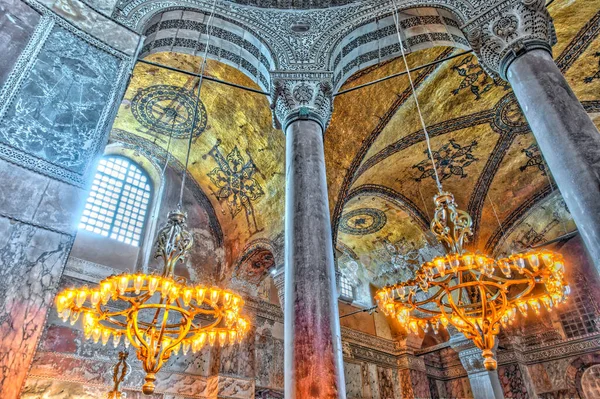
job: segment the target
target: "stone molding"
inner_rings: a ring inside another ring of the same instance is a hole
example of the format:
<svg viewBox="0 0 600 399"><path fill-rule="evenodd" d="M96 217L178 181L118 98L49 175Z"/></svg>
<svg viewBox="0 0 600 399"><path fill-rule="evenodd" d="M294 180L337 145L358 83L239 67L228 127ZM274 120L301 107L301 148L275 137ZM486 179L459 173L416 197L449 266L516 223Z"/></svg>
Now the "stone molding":
<svg viewBox="0 0 600 399"><path fill-rule="evenodd" d="M124 271L86 260L74 257L75 256L69 256L66 263L64 271L64 275L88 282L93 283L98 283L102 280L112 275L118 274Z"/></svg>
<svg viewBox="0 0 600 399"><path fill-rule="evenodd" d="M267 302L255 297L246 297L245 300L245 310L250 310L255 316L276 322L283 323L283 313L281 309L278 305Z"/></svg>
<svg viewBox="0 0 600 399"><path fill-rule="evenodd" d="M274 126L281 129L285 132L290 123L299 120L311 120L319 123L324 132L330 120L333 109L331 73L299 73L273 72L271 76L272 80L272 96L271 107L273 111Z"/></svg>
<svg viewBox="0 0 600 399"><path fill-rule="evenodd" d="M502 366L514 363L529 365L567 358L575 357L590 353L597 352L600 347L600 333L595 333L570 339L557 343L544 343L537 345L519 349L502 350L497 353L498 366ZM467 370L462 364L454 364L442 369L428 365L426 374L445 380L468 376ZM479 351L477 356L481 356L479 348L469 349L469 343L466 341L457 347L465 349L464 357L474 356L476 353L475 349ZM440 345L440 349L447 347ZM461 356L461 362L464 360ZM478 371L471 371L474 373Z"/></svg>
<svg viewBox="0 0 600 399"><path fill-rule="evenodd" d="M285 297L284 293L285 291L285 274L283 268L279 268L277 272L273 278L273 280L277 290L279 302L282 310L284 309Z"/></svg>
<svg viewBox="0 0 600 399"><path fill-rule="evenodd" d="M521 55L533 49L544 49L551 52L551 48L556 42L556 35L552 19L545 5L545 0L509 0L501 2L465 25L468 39L474 51L477 55L483 67L490 73L498 74L505 80L508 68L512 62Z"/></svg>

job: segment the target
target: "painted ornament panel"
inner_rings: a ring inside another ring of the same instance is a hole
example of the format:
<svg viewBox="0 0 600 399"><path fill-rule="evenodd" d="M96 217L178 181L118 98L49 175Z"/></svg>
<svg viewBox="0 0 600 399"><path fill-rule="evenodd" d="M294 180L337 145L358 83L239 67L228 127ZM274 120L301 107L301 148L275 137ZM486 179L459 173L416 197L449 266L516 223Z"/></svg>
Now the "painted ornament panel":
<svg viewBox="0 0 600 399"><path fill-rule="evenodd" d="M78 38L63 28L55 26L50 34L30 72L26 75L21 89L11 103L0 125L0 141L13 148L79 174L83 174L92 161L105 133L99 123L106 117L115 83L118 77L120 63L118 59Z"/></svg>

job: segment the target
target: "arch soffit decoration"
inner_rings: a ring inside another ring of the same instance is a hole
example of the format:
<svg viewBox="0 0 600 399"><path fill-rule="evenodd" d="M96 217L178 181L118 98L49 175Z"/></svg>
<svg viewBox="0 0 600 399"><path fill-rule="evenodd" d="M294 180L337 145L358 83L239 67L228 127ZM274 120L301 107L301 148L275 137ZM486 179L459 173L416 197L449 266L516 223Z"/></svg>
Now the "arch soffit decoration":
<svg viewBox="0 0 600 399"><path fill-rule="evenodd" d="M277 62L272 49L265 39L257 35L256 31L232 18L215 12L210 44L207 57L214 60L227 64L241 71L254 81L264 90L268 90L270 85L269 71L277 67ZM159 52L178 52L203 57L207 38L205 28L210 9L205 9L177 6L169 6L158 10L146 16L136 29L146 36L143 47L140 52L140 57Z"/></svg>
<svg viewBox="0 0 600 399"><path fill-rule="evenodd" d="M294 71L327 71L331 65L330 55L337 44L359 27L390 16L391 1L387 0L377 0L367 4L355 3L344 6L323 9L301 10L282 10L243 6L228 2L217 2L215 16L235 24L262 42L273 58L275 70ZM148 26L148 22L156 15L166 11L186 9L205 13L210 12L212 5L211 0L189 0L185 1L167 0L135 0L119 5L113 16L119 22L141 33ZM431 7L445 10L453 14L458 22L462 24L475 16L487 6L484 0L397 0L400 11L422 7ZM309 23L310 27L307 32L296 32L291 29L292 25L299 22Z"/></svg>

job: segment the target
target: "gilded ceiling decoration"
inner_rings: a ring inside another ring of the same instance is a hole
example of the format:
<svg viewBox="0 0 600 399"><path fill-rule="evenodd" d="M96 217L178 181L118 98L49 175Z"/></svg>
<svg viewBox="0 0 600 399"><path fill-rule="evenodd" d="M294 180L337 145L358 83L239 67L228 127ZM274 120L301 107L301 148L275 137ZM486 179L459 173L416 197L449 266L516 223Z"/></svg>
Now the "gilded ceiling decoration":
<svg viewBox="0 0 600 399"><path fill-rule="evenodd" d="M193 91L182 87L167 85L154 85L139 90L131 102L131 111L136 120L146 128L163 135L178 138L189 137L192 125L197 100ZM198 109L197 120L194 127L194 137L199 136L206 127L207 121L207 114L204 106L201 101Z"/></svg>
<svg viewBox="0 0 600 399"><path fill-rule="evenodd" d="M406 77L402 76L335 97L333 117L325 135L325 147L330 206L336 247L341 250L340 269L355 270L352 274L380 285L404 275L408 277L416 265L441 251L427 231L432 214L435 186L424 140ZM497 253L505 251L507 243L515 241L527 246L555 237L573 228L568 212L557 202L543 202L557 196L552 179L515 98L506 82L486 74L474 55L468 54L440 64L428 66L413 74L432 141L432 147L444 185L455 194L457 203L473 216L474 232L471 249ZM251 275L240 264L257 250L251 243L264 241L280 253L284 210L284 134L271 126L271 111L266 97L207 81L203 91L199 125L194 134L190 173L198 186L208 197L222 231L229 265L228 274ZM184 144L193 109L188 104L194 93L196 80L188 76L145 65L138 65L115 123L116 131L125 131L165 150L170 134L174 138L171 148L178 162L182 161ZM600 32L600 0L593 0L584 4L556 3L550 8L557 28L558 43L554 48L556 61L593 118L600 112L600 44L597 39ZM403 70L400 60L389 60L357 72L346 81L341 91ZM449 47L433 47L409 53L408 61L412 68L459 53L461 49ZM211 60L207 71L210 75L235 83L258 88L256 83L236 69ZM171 53L154 53L148 59L182 69L195 70L199 62L195 56ZM534 226L527 219L537 209L543 209L544 222Z"/></svg>
<svg viewBox="0 0 600 399"><path fill-rule="evenodd" d="M273 128L269 103L265 96L204 80L201 96L202 103L198 113L199 119L194 134L190 159L189 174L193 179L192 188L200 190L206 199L198 202L215 218L222 233L226 266L220 277L225 279L232 274L236 261L246 254L247 245L252 242L263 242L262 248L279 247L283 230L284 199L284 134ZM144 64L137 64L113 127L113 139L130 141L135 137L135 145L142 151L154 153L158 147L163 164L168 146L173 158L170 166L178 170L184 162L193 114L198 80L191 76ZM234 68L209 59L206 70L209 76L258 89L256 83ZM155 53L146 59L177 68L194 71L200 66L200 58L178 53Z"/></svg>
<svg viewBox="0 0 600 399"><path fill-rule="evenodd" d="M413 74L424 115L432 140L432 149L444 187L455 193L457 204L473 216L474 236L469 245L471 249L501 254L539 244L575 229L516 100L508 84L486 74L474 55L468 54L438 65L425 68ZM433 210L432 197L436 190L431 163L427 158L425 142L406 77L399 77L336 97L332 122L325 136L330 205L337 246L346 256L340 257L343 270L348 262L356 262L377 285L396 279L409 278L412 267L432 248L426 232ZM599 123L600 99L600 0L581 3L557 2L550 7L557 28L558 42L554 49L555 59L591 116ZM366 208L383 211L388 219L385 228L369 234L348 234L348 216L353 210ZM404 70L400 59L358 72L345 83L342 90ZM409 54L408 59L412 67L457 53L457 49L436 47ZM389 217L403 211L404 218Z"/></svg>

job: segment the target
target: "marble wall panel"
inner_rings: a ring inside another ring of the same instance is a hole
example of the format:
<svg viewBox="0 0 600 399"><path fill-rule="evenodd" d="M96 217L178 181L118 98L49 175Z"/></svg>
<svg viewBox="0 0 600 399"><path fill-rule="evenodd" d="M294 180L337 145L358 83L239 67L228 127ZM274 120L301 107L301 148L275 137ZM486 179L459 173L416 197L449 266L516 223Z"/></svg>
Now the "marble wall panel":
<svg viewBox="0 0 600 399"><path fill-rule="evenodd" d="M413 386L413 393L415 397L420 398L431 398L431 393L429 384L426 373L418 370L414 370L410 369L410 375Z"/></svg>
<svg viewBox="0 0 600 399"><path fill-rule="evenodd" d="M545 368L543 364L534 364L528 366L530 375L532 379L532 383L536 392L539 393L547 392L552 390L552 383Z"/></svg>
<svg viewBox="0 0 600 399"><path fill-rule="evenodd" d="M361 398L370 398L372 397L371 388L369 381L370 378L368 364L366 363L362 363L361 366L361 376L362 394Z"/></svg>
<svg viewBox="0 0 600 399"><path fill-rule="evenodd" d="M439 395L439 397L444 398L450 397L446 391L446 385L444 382L444 381L439 380L435 380L436 388L437 386L437 391ZM432 392L432 396L433 398L433 394Z"/></svg>
<svg viewBox="0 0 600 399"><path fill-rule="evenodd" d="M410 398L414 397L411 380L410 374L410 370L406 369L398 371L399 382L402 396L402 398Z"/></svg>
<svg viewBox="0 0 600 399"><path fill-rule="evenodd" d="M283 391L271 389L269 388L256 388L255 391L255 398L258 399L284 399L284 395Z"/></svg>
<svg viewBox="0 0 600 399"><path fill-rule="evenodd" d="M93 5L103 3L106 8L110 7L115 0L89 0L90 5L78 0L38 0L44 4L53 12L68 21L79 29L86 32L105 43L114 48L129 55L133 55L136 50L139 38L137 34L101 14L94 9Z"/></svg>
<svg viewBox="0 0 600 399"><path fill-rule="evenodd" d="M0 377L0 397L4 399L16 398L25 378L43 328L48 308L52 306L53 299L72 241L72 237L0 217L0 369L2 373Z"/></svg>
<svg viewBox="0 0 600 399"><path fill-rule="evenodd" d="M392 369L380 367L378 367L379 392L381 398L389 398L391 399L395 398L394 389L394 384L392 372Z"/></svg>
<svg viewBox="0 0 600 399"><path fill-rule="evenodd" d="M346 395L347 399L362 399L362 377L361 364L354 363L348 362L344 362L344 370L346 390Z"/></svg>
<svg viewBox="0 0 600 399"><path fill-rule="evenodd" d="M245 339L237 345L224 347L220 352L220 374L233 375L246 378L254 378L255 374L255 353L256 339L255 330L251 329Z"/></svg>
<svg viewBox="0 0 600 399"><path fill-rule="evenodd" d="M523 379L523 375L518 364L510 364L498 368L498 376L503 389L505 398L525 399L529 398L529 394Z"/></svg>
<svg viewBox="0 0 600 399"><path fill-rule="evenodd" d="M431 399L440 399L440 393L438 387L437 381L435 379L429 378L428 379L429 389L431 397Z"/></svg>
<svg viewBox="0 0 600 399"><path fill-rule="evenodd" d="M372 399L380 398L380 395L378 379L378 374L377 365L369 363L367 366L367 378L363 380L363 384L367 384L370 396L365 396L365 398L374 398Z"/></svg>
<svg viewBox="0 0 600 399"><path fill-rule="evenodd" d="M0 64L0 88L12 70L19 56L27 45L40 19L40 14L23 2L19 0L0 0L0 52L3 60Z"/></svg>
<svg viewBox="0 0 600 399"><path fill-rule="evenodd" d="M39 351L31 368L26 386L37 386L37 380L54 381L70 381L81 386L101 386L108 387L112 385L112 380L114 360L108 360L71 355L54 352L47 352ZM172 371L165 367L158 375L156 383L156 392L176 395L213 398L217 396L219 384L217 377L204 377L196 375L177 373ZM124 383L124 387L128 389L140 389L144 381L145 374L141 369L139 362L132 357L128 362L132 368ZM76 397L77 388L73 391L67 391L72 397ZM227 382L224 386L233 387L232 382ZM248 392L248 388L240 391ZM241 387L248 385L244 382Z"/></svg>
<svg viewBox="0 0 600 399"><path fill-rule="evenodd" d="M110 17L115 7L117 0L84 0L84 4L85 3L93 9L105 15Z"/></svg>
<svg viewBox="0 0 600 399"><path fill-rule="evenodd" d="M460 378L446 381L445 385L447 396L451 398L472 398L473 396L470 390L467 376L462 378Z"/></svg>
<svg viewBox="0 0 600 399"><path fill-rule="evenodd" d="M64 28L57 25L51 31L32 68L25 76L19 91L12 100L4 116L0 122L0 141L10 147L61 168L82 175L88 170L106 135L103 124L111 107L120 71L121 61L114 56L86 42ZM40 168L31 161L26 167Z"/></svg>
<svg viewBox="0 0 600 399"><path fill-rule="evenodd" d="M20 399L38 399L42 398L47 399L96 399L106 397L109 388L91 385L86 385L75 382L31 378L27 380L21 395ZM157 394L149 396L145 396L140 392L126 390L127 395L127 399L163 399L163 394Z"/></svg>
<svg viewBox="0 0 600 399"><path fill-rule="evenodd" d="M254 399L255 396L254 391L254 381L250 380L247 380L225 376L218 376L218 397L224 397L234 399Z"/></svg>
<svg viewBox="0 0 600 399"><path fill-rule="evenodd" d="M255 341L256 355L255 377L257 386L268 387L278 389L283 389L284 383L283 367L284 351L284 347L283 340L275 338L266 333L257 336Z"/></svg>

